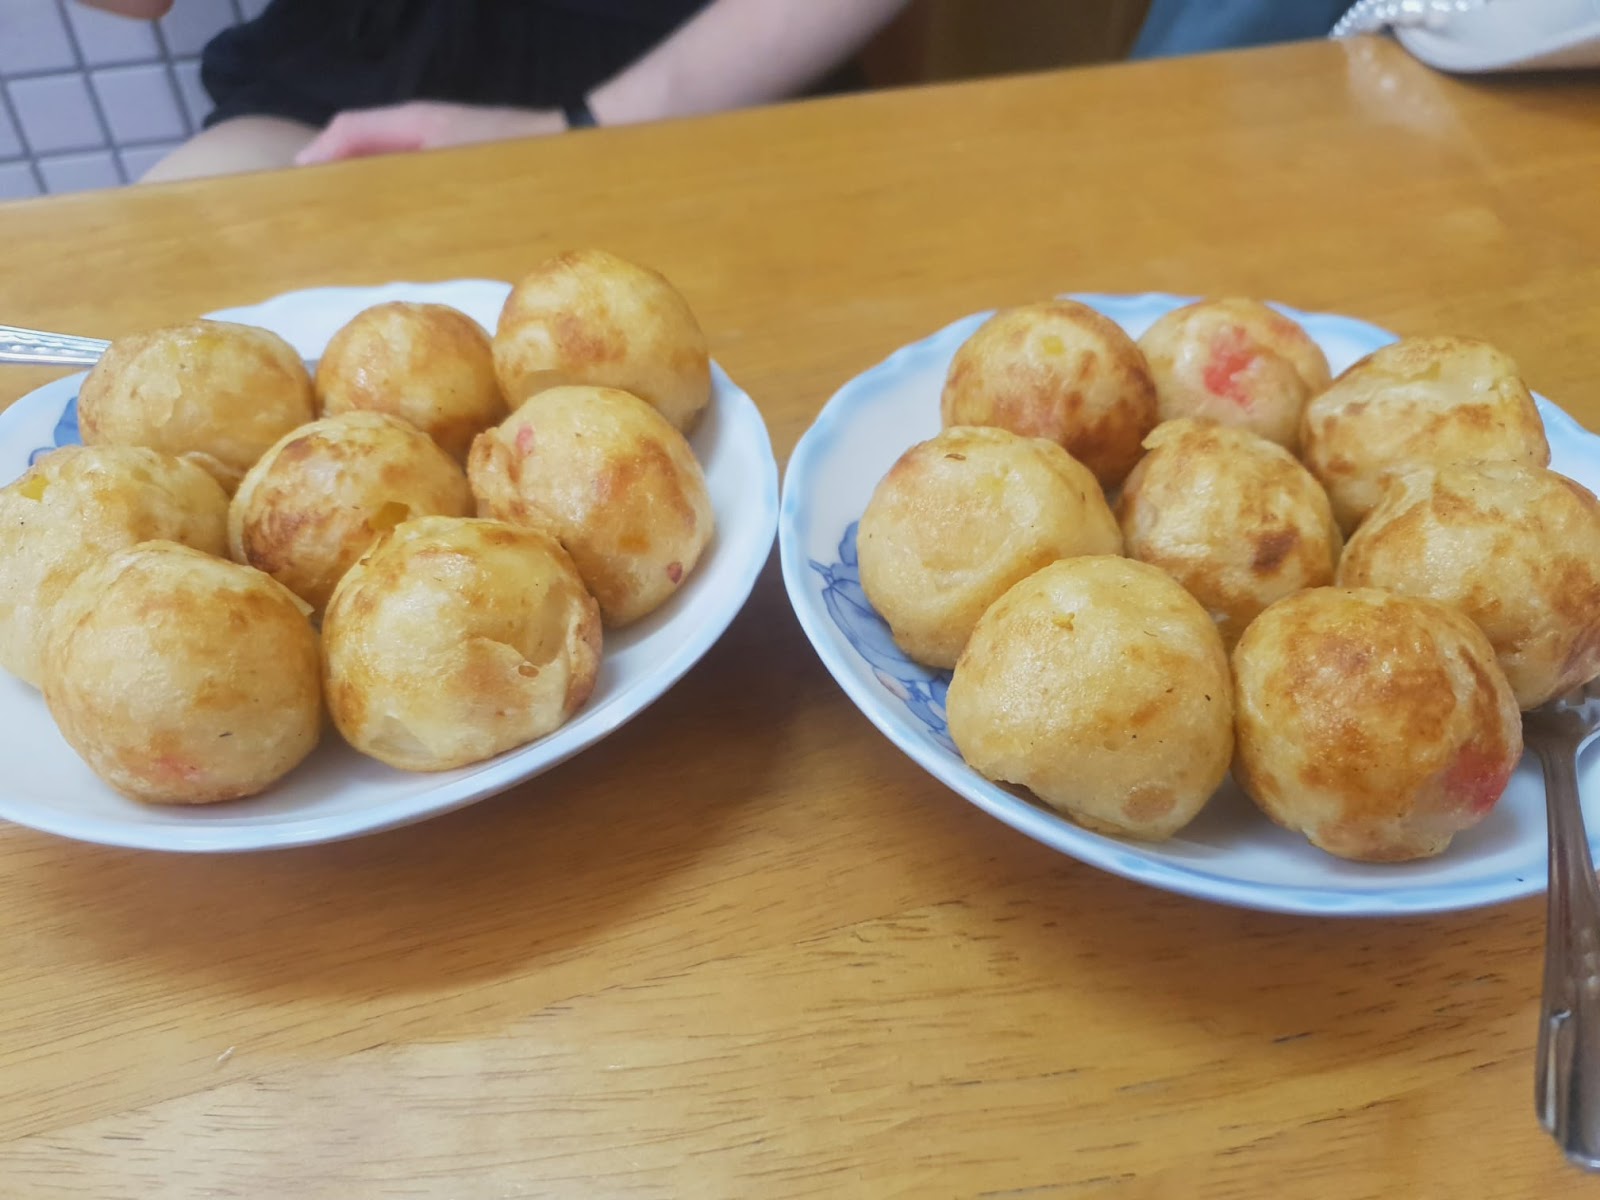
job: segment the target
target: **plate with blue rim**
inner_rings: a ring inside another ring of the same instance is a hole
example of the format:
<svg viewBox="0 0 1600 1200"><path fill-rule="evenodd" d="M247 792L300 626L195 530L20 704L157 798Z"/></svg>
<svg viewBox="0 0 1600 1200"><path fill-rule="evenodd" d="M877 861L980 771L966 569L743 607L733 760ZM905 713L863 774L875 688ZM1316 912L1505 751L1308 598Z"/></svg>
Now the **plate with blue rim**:
<svg viewBox="0 0 1600 1200"><path fill-rule="evenodd" d="M79 840L139 848L196 852L246 851L334 841L416 822L504 791L591 747L656 701L715 644L745 602L772 549L778 506L778 472L766 426L754 402L714 363L712 403L689 437L705 473L717 525L713 540L681 590L657 612L619 632L608 631L596 691L571 722L544 738L481 763L443 773L405 773L360 756L331 731L309 759L267 792L249 799L200 807L144 805L119 796L94 776L60 736L38 692L0 672L0 759L7 771L0 785L0 818ZM320 355L333 333L364 307L394 299L452 305L492 330L511 285L487 279L303 290L209 316L273 329L310 362ZM79 441L75 402L82 373L51 381L0 413L0 483L11 481L44 452Z"/></svg>
<svg viewBox="0 0 1600 1200"><path fill-rule="evenodd" d="M856 525L876 484L902 452L940 429L939 400L946 371L956 350L992 313L970 315L897 352L840 388L798 443L787 467L778 521L783 580L797 617L824 664L851 700L890 741L950 790L1017 831L1086 864L1153 887L1215 902L1269 911L1326 916L1387 916L1451 911L1502 903L1543 891L1547 875L1543 780L1531 756L1518 767L1503 798L1483 824L1460 835L1438 859L1402 864L1363 864L1333 858L1267 820L1228 779L1195 821L1166 843L1143 843L1088 831L1018 789L990 782L965 765L949 736L943 705L950 675L907 660L861 590L855 546ZM1552 449L1552 469L1600 491L1600 439L1544 397L1536 397ZM1319 342L1336 374L1396 335L1357 318L1301 311L1275 303ZM1158 317L1192 298L1162 294L1121 295L1079 294L1072 297L1100 311L1137 338ZM1579 765L1590 828L1600 831L1600 754Z"/></svg>

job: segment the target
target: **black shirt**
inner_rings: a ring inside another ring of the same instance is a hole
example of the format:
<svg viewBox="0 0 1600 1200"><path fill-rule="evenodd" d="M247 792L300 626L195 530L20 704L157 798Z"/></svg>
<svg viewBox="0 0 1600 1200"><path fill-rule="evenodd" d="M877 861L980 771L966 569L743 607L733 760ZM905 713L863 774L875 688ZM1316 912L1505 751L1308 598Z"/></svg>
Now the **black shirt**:
<svg viewBox="0 0 1600 1200"><path fill-rule="evenodd" d="M274 0L259 18L219 34L204 50L201 78L216 107L205 123L246 115L282 116L320 127L339 111L422 99L546 108L577 99L641 57L707 4L710 0Z"/></svg>

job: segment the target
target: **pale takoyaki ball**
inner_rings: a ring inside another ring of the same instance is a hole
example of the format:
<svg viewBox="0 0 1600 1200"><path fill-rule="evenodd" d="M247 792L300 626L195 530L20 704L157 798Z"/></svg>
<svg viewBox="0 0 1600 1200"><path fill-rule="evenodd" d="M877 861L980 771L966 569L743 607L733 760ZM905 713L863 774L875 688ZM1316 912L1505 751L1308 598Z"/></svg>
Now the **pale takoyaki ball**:
<svg viewBox="0 0 1600 1200"><path fill-rule="evenodd" d="M982 613L1011 586L1056 559L1083 554L1120 554L1122 538L1094 475L1055 443L994 428L957 426L909 449L878 484L860 521L858 539L861 582L874 609L889 623L895 641L911 658L933 667L952 668Z"/></svg>
<svg viewBox="0 0 1600 1200"><path fill-rule="evenodd" d="M65 446L42 457L21 477L0 491L0 666L32 686L40 686L40 659L46 621L68 585L82 572L116 550L157 539L184 543L208 554L225 555L228 498L216 480L194 463L139 446Z"/></svg>
<svg viewBox="0 0 1600 1200"><path fill-rule="evenodd" d="M1438 600L1461 610L1485 632L1521 708L1530 710L1600 674L1600 502L1582 485L1546 469L1509 463L1480 463L1421 468L1393 480L1381 501L1352 537L1339 570L1339 583L1353 587L1371 587Z"/></svg>
<svg viewBox="0 0 1600 1200"><path fill-rule="evenodd" d="M1107 491L1119 486L1141 454L1141 442L1158 421L1155 386L1141 350L1116 323L1083 304L1057 300L1002 311L979 328L955 353L942 394L943 425L988 425L1057 442L1092 471Z"/></svg>
<svg viewBox="0 0 1600 1200"><path fill-rule="evenodd" d="M1261 302L1238 297L1198 301L1164 314L1138 339L1155 381L1161 421L1197 417L1248 430L1293 451L1298 448L1300 424L1306 402L1330 385L1329 365L1321 349L1297 323Z"/></svg>
<svg viewBox="0 0 1600 1200"><path fill-rule="evenodd" d="M491 757L557 730L586 702L595 684L601 656L601 618L569 558L553 538L535 530L470 518L425 517L399 525L345 575L335 593L323 624L328 704L338 730L356 750L397 768L414 771L448 770Z"/></svg>
<svg viewBox="0 0 1600 1200"><path fill-rule="evenodd" d="M231 493L250 466L281 436L315 417L313 384L301 358L286 341L265 329L224 322L201 320L116 339L83 382L77 405L81 434L85 443L145 446L192 460L212 474Z"/></svg>
<svg viewBox="0 0 1600 1200"><path fill-rule="evenodd" d="M270 448L246 475L232 501L228 516L229 549L234 559L267 572L318 611L325 607L339 579L382 533L411 518L424 515L469 516L474 507L464 470L426 434L398 418L375 412L351 412L318 420L292 432Z"/></svg>
<svg viewBox="0 0 1600 1200"><path fill-rule="evenodd" d="M1324 588L1305 591L1274 604L1250 626L1234 651L1238 747L1236 778L1265 814L1331 854L1360 861L1399 861L1431 857L1444 851L1455 834L1480 822L1499 799L1522 752L1518 705L1485 637L1466 616L1440 603L1369 589Z"/></svg>
<svg viewBox="0 0 1600 1200"><path fill-rule="evenodd" d="M1229 648L1262 609L1288 594L1332 583L1342 541L1325 492L1305 468L1283 447L1245 430L1187 419L1164 422L1145 441L1148 452L1130 475L1119 498L1118 513L1128 555L1166 570L1210 612Z"/></svg>
<svg viewBox="0 0 1600 1200"><path fill-rule="evenodd" d="M261 792L298 765L316 747L323 725L318 640L298 599L264 573L169 542L152 541L117 552L80 576L62 599L48 627L43 663L44 696L64 738L102 779L129 798L160 804L204 804L241 798Z"/></svg>
<svg viewBox="0 0 1600 1200"><path fill-rule="evenodd" d="M471 317L446 305L395 301L366 308L334 334L317 365L315 385L322 412L329 416L354 411L382 412L402 419L422 430L458 461L464 461L474 436L505 417L507 409L496 378L489 337Z"/></svg>
<svg viewBox="0 0 1600 1200"><path fill-rule="evenodd" d="M705 336L684 297L661 274L599 250L565 252L534 269L515 286L502 309L493 343L494 364L505 396L513 408L540 390L561 385L588 385L626 390L650 404L679 430L690 431L711 398L710 359Z"/></svg>
<svg viewBox="0 0 1600 1200"><path fill-rule="evenodd" d="M1542 467L1549 463L1549 448L1537 408L1512 359L1486 343L1451 337L1405 339L1385 347L1354 364L1306 407L1302 428L1302 458L1328 492L1339 524L1348 534L1378 502L1388 476L1417 466L1488 460Z"/></svg>
<svg viewBox="0 0 1600 1200"><path fill-rule="evenodd" d="M644 616L669 599L693 570L713 534L714 518L704 476L685 438L652 407L628 393L606 388L564 387L540 392L475 442L469 461L469 477L480 515L544 530L556 536L569 553L609 626L623 626Z"/></svg>
<svg viewBox="0 0 1600 1200"><path fill-rule="evenodd" d="M982 616L956 666L946 700L950 734L968 764L992 780L1024 785L1047 804L1093 830L1151 840L1167 839L1194 818L1227 774L1233 747L1231 680L1225 651L1215 626L1198 603L1163 571L1122 557L1092 556L1060 560L1015 585Z"/></svg>

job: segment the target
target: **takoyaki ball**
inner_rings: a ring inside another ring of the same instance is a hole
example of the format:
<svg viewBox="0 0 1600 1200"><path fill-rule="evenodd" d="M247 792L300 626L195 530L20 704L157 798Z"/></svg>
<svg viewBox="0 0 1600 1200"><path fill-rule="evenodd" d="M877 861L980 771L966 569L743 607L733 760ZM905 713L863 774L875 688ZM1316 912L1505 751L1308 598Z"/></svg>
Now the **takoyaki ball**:
<svg viewBox="0 0 1600 1200"><path fill-rule="evenodd" d="M1120 484L1140 456L1142 440L1158 422L1155 386L1141 350L1115 322L1081 303L1058 301L1023 306L1000 312L985 323L960 347L952 361L941 398L944 425L992 425L1023 436L1054 440L1090 469L1108 492Z"/></svg>
<svg viewBox="0 0 1600 1200"><path fill-rule="evenodd" d="M1305 404L1330 384L1330 370L1324 353L1299 324L1259 301L1225 297L1185 305L1160 317L1139 340L1155 381L1161 421L1195 417L1245 429L1293 451L1298 448L1300 424Z"/></svg>
<svg viewBox="0 0 1600 1200"><path fill-rule="evenodd" d="M318 611L324 608L338 580L381 534L412 517L426 515L468 516L474 507L463 468L421 430L397 418L376 412L352 412L319 419L289 434L268 450L243 479L229 509L229 548L233 558L272 575Z"/></svg>
<svg viewBox="0 0 1600 1200"><path fill-rule="evenodd" d="M192 462L139 446L65 446L41 457L24 475L0 491L0 666L32 686L40 685L40 658L46 621L69 584L84 570L101 562L110 552L157 538L183 543L208 554L226 555L227 495L213 477Z"/></svg>
<svg viewBox="0 0 1600 1200"><path fill-rule="evenodd" d="M1462 611L1484 631L1522 709L1531 709L1600 675L1600 502L1582 485L1546 469L1510 463L1476 463L1422 468L1393 480L1381 501L1352 537L1338 575L1342 586L1377 588L1442 601Z"/></svg>
<svg viewBox="0 0 1600 1200"><path fill-rule="evenodd" d="M1238 745L1236 778L1265 814L1334 856L1371 861L1399 861L1431 857L1444 851L1455 834L1480 822L1499 799L1522 752L1522 731L1517 703L1486 638L1466 616L1441 603L1369 589L1319 588L1276 603L1253 622L1234 651Z"/></svg>
<svg viewBox="0 0 1600 1200"><path fill-rule="evenodd" d="M955 669L945 701L950 733L966 762L992 780L1024 785L1043 801L1095 831L1152 840L1167 839L1195 817L1226 775L1233 749L1231 684L1226 654L1215 626L1198 603L1165 573L1153 567L1120 557L1089 556L1060 560L1013 586L979 621Z"/></svg>
<svg viewBox="0 0 1600 1200"><path fill-rule="evenodd" d="M394 301L366 308L334 334L318 363L315 384L322 411L326 416L356 411L383 412L409 422L435 440L452 457L464 462L474 436L505 417L507 409L496 378L489 337L471 317L447 305Z"/></svg>
<svg viewBox="0 0 1600 1200"><path fill-rule="evenodd" d="M494 521L425 516L398 526L344 576L335 592L323 624L328 704L338 730L356 750L407 771L442 771L485 759L554 732L584 704L594 688L601 661L600 613L563 549L547 534Z"/></svg>
<svg viewBox="0 0 1600 1200"><path fill-rule="evenodd" d="M192 460L212 474L231 493L250 466L280 437L315 417L313 383L299 355L286 341L265 329L233 323L201 320L116 339L84 380L77 405L81 433L84 443L145 446Z"/></svg>
<svg viewBox="0 0 1600 1200"><path fill-rule="evenodd" d="M153 541L116 552L73 582L49 624L43 661L44 696L65 739L104 781L132 799L159 804L206 804L260 793L299 764L317 744L323 726L318 640L298 599L262 572L168 542Z"/></svg>
<svg viewBox="0 0 1600 1200"><path fill-rule="evenodd" d="M705 336L684 297L659 273L599 250L565 252L534 269L515 286L503 307L493 341L494 364L505 396L513 408L541 390L562 385L587 385L625 390L649 403L680 431L690 431L709 402L711 392L710 359Z"/></svg>
<svg viewBox="0 0 1600 1200"><path fill-rule="evenodd" d="M468 473L480 515L544 530L556 536L570 554L608 624L621 627L646 615L671 597L692 572L713 533L714 518L704 476L686 440L658 411L629 393L606 388L564 387L541 391L474 443Z"/></svg>
<svg viewBox="0 0 1600 1200"><path fill-rule="evenodd" d="M857 530L860 577L870 603L889 624L896 642L911 658L933 667L952 668L979 618L1008 588L1047 564L1071 555L1121 553L1121 536L1095 477L1056 443L995 428L957 426L909 449L877 485Z"/></svg>
<svg viewBox="0 0 1600 1200"><path fill-rule="evenodd" d="M1119 499L1118 513L1128 555L1166 570L1212 614L1229 648L1258 613L1276 600L1300 590L1332 583L1342 540L1325 493L1308 471L1285 449L1249 431L1188 419L1163 422L1145 441L1148 452L1129 477Z"/></svg>
<svg viewBox="0 0 1600 1200"><path fill-rule="evenodd" d="M1328 492L1339 524L1348 534L1377 503L1389 476L1418 466L1488 460L1542 467L1549 463L1549 448L1537 408L1512 359L1486 343L1453 337L1411 338L1388 345L1354 364L1307 406L1302 426L1302 458Z"/></svg>

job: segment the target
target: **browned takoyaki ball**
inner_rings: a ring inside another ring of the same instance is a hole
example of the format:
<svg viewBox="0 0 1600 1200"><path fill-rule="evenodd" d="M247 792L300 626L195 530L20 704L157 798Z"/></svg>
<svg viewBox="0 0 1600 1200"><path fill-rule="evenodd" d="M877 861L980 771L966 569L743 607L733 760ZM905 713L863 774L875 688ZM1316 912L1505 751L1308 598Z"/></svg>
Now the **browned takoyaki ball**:
<svg viewBox="0 0 1600 1200"><path fill-rule="evenodd" d="M1232 693L1227 658L1216 627L1198 603L1163 571L1119 556L1087 556L1060 560L1015 585L981 617L953 673L946 700L950 734L966 761L987 778L1026 786L1044 802L1097 831L1155 840L1169 837L1195 817L1227 774L1233 747Z"/></svg>
<svg viewBox="0 0 1600 1200"><path fill-rule="evenodd" d="M1500 797L1522 752L1521 719L1514 696L1484 635L1465 615L1441 603L1369 589L1318 588L1277 602L1253 622L1234 651L1238 747L1236 777L1266 815L1337 857L1375 861L1399 861L1439 855L1457 833L1482 821Z"/></svg>
<svg viewBox="0 0 1600 1200"><path fill-rule="evenodd" d="M1196 597L1217 622L1226 644L1231 647L1252 619L1273 602L1298 590L1332 583L1342 541L1326 495L1313 477L1285 448L1247 431L1189 419L1164 422L1145 440L1148 451L1127 480L1117 506L1128 555L1164 569Z"/></svg>
<svg viewBox="0 0 1600 1200"><path fill-rule="evenodd" d="M1006 589L1050 562L1076 554L1118 554L1121 537L1095 477L1056 443L986 427L953 427L905 452L877 486L861 520L858 533L860 577L869 600L889 624L895 640L910 657L931 666L952 668L980 616Z"/></svg>
<svg viewBox="0 0 1600 1200"><path fill-rule="evenodd" d="M316 416L312 381L300 356L285 340L268 330L234 323L202 320L117 338L84 380L77 403L81 432L84 443L145 446L194 461L212 474L231 493L250 466L280 437Z"/></svg>
<svg viewBox="0 0 1600 1200"><path fill-rule="evenodd" d="M449 455L463 462L474 436L506 416L507 408L496 379L489 337L471 317L446 305L393 301L366 308L335 333L318 362L315 383L323 414L332 415L355 411L381 412L403 419L433 438Z"/></svg>
<svg viewBox="0 0 1600 1200"><path fill-rule="evenodd" d="M161 539L183 543L209 554L226 554L227 495L213 477L193 462L139 446L65 446L44 456L20 478L0 491L0 666L37 688L44 630L51 611L74 579L113 552L145 541Z"/></svg>
<svg viewBox="0 0 1600 1200"><path fill-rule="evenodd" d="M464 470L424 432L398 418L375 412L352 412L320 419L294 431L268 450L241 482L229 509L229 546L232 556L273 576L318 611L324 608L338 580L381 534L416 515L468 516L474 507Z"/></svg>
<svg viewBox="0 0 1600 1200"><path fill-rule="evenodd" d="M1549 448L1537 407L1510 357L1484 342L1451 337L1409 338L1386 346L1354 364L1307 406L1302 425L1302 458L1330 495L1336 518L1348 534L1376 504L1389 477L1417 466L1489 460L1543 467L1549 463Z"/></svg>
<svg viewBox="0 0 1600 1200"><path fill-rule="evenodd" d="M560 385L588 385L628 391L649 403L680 431L690 431L709 402L711 390L709 353L705 336L684 297L661 274L597 249L562 253L537 267L516 285L504 305L493 341L494 364L505 396L513 409L538 391Z"/></svg>
<svg viewBox="0 0 1600 1200"><path fill-rule="evenodd" d="M130 798L161 804L202 804L247 797L265 789L300 763L320 740L323 718L318 641L301 604L287 589L259 571L168 542L154 541L116 552L73 582L49 623L43 659L43 692L64 738L107 783Z"/></svg>
<svg viewBox="0 0 1600 1200"><path fill-rule="evenodd" d="M1141 350L1116 323L1081 303L1054 301L1004 310L990 319L959 348L952 361L942 395L942 413L944 425L993 425L1023 436L1054 440L1092 471L1107 491L1119 486L1141 454L1141 442L1158 421L1155 386Z"/></svg>
<svg viewBox="0 0 1600 1200"><path fill-rule="evenodd" d="M1467 614L1486 633L1522 709L1534 708L1600 674L1600 502L1580 484L1544 468L1494 462L1419 468L1392 481L1383 499L1352 537L1338 576L1346 587L1375 587L1445 602Z"/></svg>
<svg viewBox="0 0 1600 1200"><path fill-rule="evenodd" d="M328 608L323 628L328 705L340 732L355 749L402 770L435 771L466 765L530 742L559 728L586 702L594 687L601 662L600 614L567 555L552 537L535 530L471 518L424 517L398 526L343 577Z"/></svg>
<svg viewBox="0 0 1600 1200"><path fill-rule="evenodd" d="M1326 356L1300 325L1260 301L1241 298L1201 300L1169 312L1156 321L1139 340L1155 380L1161 421L1193 417L1245 429L1292 450L1298 449L1301 417L1308 400L1329 386L1330 372Z"/></svg>
<svg viewBox="0 0 1600 1200"><path fill-rule="evenodd" d="M561 387L540 392L474 443L468 474L480 514L548 531L566 547L609 625L620 626L638 620L668 600L691 574L714 531L714 517L703 473L686 440L659 412L627 392L593 387Z"/></svg>

